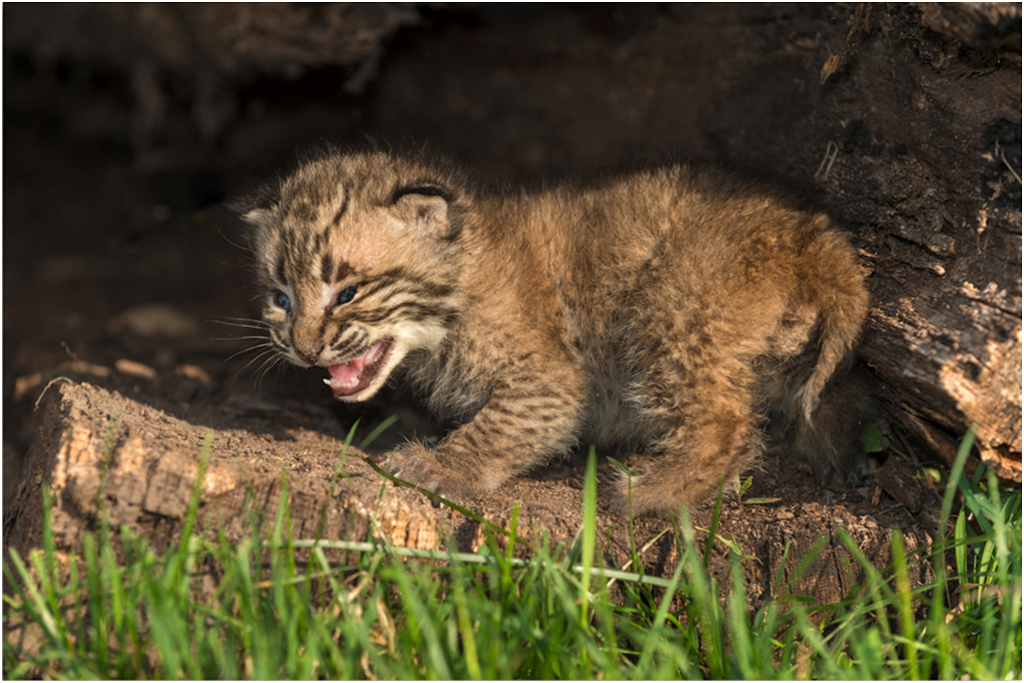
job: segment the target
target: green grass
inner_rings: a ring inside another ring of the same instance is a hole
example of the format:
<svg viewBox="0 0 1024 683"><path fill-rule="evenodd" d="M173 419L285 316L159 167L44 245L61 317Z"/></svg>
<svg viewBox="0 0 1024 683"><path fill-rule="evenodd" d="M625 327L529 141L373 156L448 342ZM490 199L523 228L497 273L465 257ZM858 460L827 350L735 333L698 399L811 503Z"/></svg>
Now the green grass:
<svg viewBox="0 0 1024 683"><path fill-rule="evenodd" d="M552 547L543 535L532 540L529 559L513 558L518 533L513 520L504 549L493 543L478 554L412 551L372 543L343 543L290 538L286 504L262 541L256 532L239 544L193 534L198 506L198 484L181 542L160 554L126 528L118 533L120 559L107 526L84 538L82 555L60 560L46 519L42 548L24 559L12 550L4 564L6 617L2 672L8 677L89 678L642 678L1021 678L1021 492L1000 490L991 474L966 478L962 465L970 445L966 441L944 502L952 533L939 529L935 547L907 554L900 533L892 534L892 566L880 573L848 537L841 536L868 579L841 602L820 606L797 596L776 600L751 613L747 608L741 563L735 552L728 596L723 604L685 514L675 534L681 559L671 578L647 577L605 569L598 551L593 464L584 483L584 524L573 547ZM934 566L935 583L911 589L910 570L922 561ZM15 640L14 622L32 624L35 640ZM351 565L331 564L326 557L335 549L347 550ZM814 558L787 558L796 573ZM957 488L965 503L950 517ZM954 571L949 575L943 557L953 557Z"/></svg>

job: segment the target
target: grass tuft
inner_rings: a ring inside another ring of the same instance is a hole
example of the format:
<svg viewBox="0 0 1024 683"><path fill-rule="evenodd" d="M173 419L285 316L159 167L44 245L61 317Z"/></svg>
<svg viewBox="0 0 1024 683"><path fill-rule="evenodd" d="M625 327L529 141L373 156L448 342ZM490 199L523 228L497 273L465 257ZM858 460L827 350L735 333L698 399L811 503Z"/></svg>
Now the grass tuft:
<svg viewBox="0 0 1024 683"><path fill-rule="evenodd" d="M933 547L909 553L898 533L891 535L892 566L880 572L841 530L836 535L864 571L865 582L836 604L820 605L799 596L786 596L749 610L739 549L723 544L732 559L726 591L704 566L709 548L697 543L685 509L675 532L679 559L670 579L606 568L597 546L596 481L592 456L585 476L583 527L571 548L552 547L543 532L523 547L514 513L503 549L493 542L478 553L432 552L390 547L374 541L346 542L291 538L286 481L270 533L262 536L256 523L240 542L195 533L201 477L197 481L181 541L159 554L127 527L116 537L102 528L84 537L81 555L63 556L56 550L45 495L43 546L24 559L11 549L4 562L6 621L2 672L9 678L503 678L745 678L1021 678L1021 493L999 489L992 473L963 474L969 438L951 475L944 509L952 524L948 540L944 521ZM817 557L814 547L805 557L784 557L790 576L799 576ZM914 589L910 576L928 562L936 580ZM344 550L351 564L331 564L327 552ZM952 516L955 492L961 492L964 505ZM513 556L517 545L531 554L523 560Z"/></svg>

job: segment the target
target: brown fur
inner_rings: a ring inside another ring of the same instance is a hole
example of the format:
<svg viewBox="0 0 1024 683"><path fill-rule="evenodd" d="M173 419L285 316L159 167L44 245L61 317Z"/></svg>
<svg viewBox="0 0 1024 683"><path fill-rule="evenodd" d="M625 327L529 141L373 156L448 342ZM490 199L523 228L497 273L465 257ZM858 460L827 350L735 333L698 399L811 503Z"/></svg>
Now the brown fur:
<svg viewBox="0 0 1024 683"><path fill-rule="evenodd" d="M833 461L852 433L844 424L835 377L856 343L869 301L851 246L825 215L807 213L725 175L678 166L638 173L591 188L566 186L531 194L478 197L449 169L377 152L322 157L262 194L245 217L259 228L256 250L262 278L270 291L264 315L278 350L296 364L327 366L344 362L379 339L395 339L378 382L349 401L370 398L391 371L400 369L426 392L432 409L465 422L432 450L414 443L391 455L388 467L403 478L455 498L496 488L510 478L584 443L625 445L661 455L644 475L620 483L616 493L621 509L640 514L668 513L713 496L723 478L731 485L760 452L762 418L772 406L794 419L796 447L814 460ZM352 302L335 306L333 297L350 285L360 292ZM276 292L287 292L291 312L275 305Z"/></svg>

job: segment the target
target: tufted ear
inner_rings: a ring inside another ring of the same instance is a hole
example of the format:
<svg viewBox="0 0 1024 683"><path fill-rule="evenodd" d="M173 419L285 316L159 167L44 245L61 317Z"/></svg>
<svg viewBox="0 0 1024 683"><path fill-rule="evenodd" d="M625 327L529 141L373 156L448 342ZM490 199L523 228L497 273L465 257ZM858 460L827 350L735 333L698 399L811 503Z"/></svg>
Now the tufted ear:
<svg viewBox="0 0 1024 683"><path fill-rule="evenodd" d="M248 224L260 230L264 229L271 223L271 211L265 209L260 208L253 209L241 214L241 219Z"/></svg>
<svg viewBox="0 0 1024 683"><path fill-rule="evenodd" d="M393 204L399 216L408 226L420 230L426 230L443 239L449 239L455 236L449 213L449 194L444 188L431 184L402 187L393 194Z"/></svg>
<svg viewBox="0 0 1024 683"><path fill-rule="evenodd" d="M244 221L255 227L262 229L268 226L271 222L275 211L280 201L280 189L279 184L275 183L263 187L250 194L228 203L228 208L238 213Z"/></svg>

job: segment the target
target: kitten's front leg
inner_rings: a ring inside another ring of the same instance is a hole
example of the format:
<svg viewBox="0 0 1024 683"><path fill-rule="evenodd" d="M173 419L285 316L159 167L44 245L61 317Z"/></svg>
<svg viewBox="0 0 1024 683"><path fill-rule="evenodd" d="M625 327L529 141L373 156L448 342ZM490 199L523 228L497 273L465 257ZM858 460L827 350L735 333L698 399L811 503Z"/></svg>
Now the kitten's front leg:
<svg viewBox="0 0 1024 683"><path fill-rule="evenodd" d="M400 478L454 500L497 488L510 478L567 451L576 441L582 413L582 393L548 383L525 390L505 386L496 388L488 402L471 421L456 429L437 447L430 449L418 443L409 444L391 455L387 462L387 469Z"/></svg>

